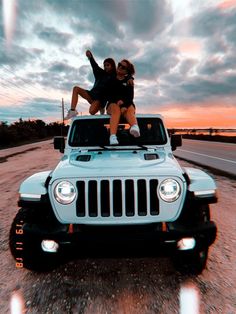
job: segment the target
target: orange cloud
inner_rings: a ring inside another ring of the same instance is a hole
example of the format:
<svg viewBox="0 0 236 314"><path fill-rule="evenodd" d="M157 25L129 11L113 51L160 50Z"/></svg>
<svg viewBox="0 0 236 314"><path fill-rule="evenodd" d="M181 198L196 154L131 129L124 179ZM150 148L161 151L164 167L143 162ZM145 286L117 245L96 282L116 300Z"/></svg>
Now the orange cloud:
<svg viewBox="0 0 236 314"><path fill-rule="evenodd" d="M236 105L222 105L220 106L215 104L198 104L193 104L185 105L176 104L172 104L166 109L161 109L157 111L152 111L152 113L159 113L164 117L166 124L168 128L223 128L232 128L236 129ZM143 109L141 113L145 113Z"/></svg>

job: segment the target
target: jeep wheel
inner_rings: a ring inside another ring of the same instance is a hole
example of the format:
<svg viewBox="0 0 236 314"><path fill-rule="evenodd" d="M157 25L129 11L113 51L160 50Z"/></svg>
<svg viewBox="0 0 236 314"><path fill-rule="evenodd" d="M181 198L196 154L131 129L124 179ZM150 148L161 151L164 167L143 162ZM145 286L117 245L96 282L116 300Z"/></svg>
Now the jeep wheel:
<svg viewBox="0 0 236 314"><path fill-rule="evenodd" d="M42 250L41 246L41 242L40 238L32 235L29 236L24 232L23 227L24 223L34 223L38 222L37 215L34 210L31 209L21 208L14 219L10 229L9 240L9 244L11 252L16 261L16 266L20 268L24 267L31 270L40 271L45 271L53 269L58 263L59 257L59 253L47 253Z"/></svg>
<svg viewBox="0 0 236 314"><path fill-rule="evenodd" d="M208 255L208 248L204 248L206 249L199 250L195 250L179 252L180 251L176 252L176 255L174 261L176 269L182 273L182 274L193 275L198 275L202 273L206 266Z"/></svg>
<svg viewBox="0 0 236 314"><path fill-rule="evenodd" d="M206 267L207 260L208 256L208 247L203 247L194 249L190 250L182 251L177 251L175 256L174 259L174 263L177 270L184 274L188 274L197 275L202 273L202 272ZM210 221L210 212L209 205L202 205L195 213L195 214L194 218L195 222L206 222Z"/></svg>

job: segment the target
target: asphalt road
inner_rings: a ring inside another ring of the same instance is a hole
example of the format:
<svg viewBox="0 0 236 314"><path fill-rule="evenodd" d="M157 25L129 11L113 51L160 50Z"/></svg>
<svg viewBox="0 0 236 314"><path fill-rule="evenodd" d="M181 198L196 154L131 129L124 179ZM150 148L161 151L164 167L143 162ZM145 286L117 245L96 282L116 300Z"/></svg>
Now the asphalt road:
<svg viewBox="0 0 236 314"><path fill-rule="evenodd" d="M224 176L214 175L219 191L219 202L211 205L211 219L216 222L218 229L217 239L210 249L207 267L200 276L185 276L176 271L168 257L162 255L155 257L146 255L140 246L139 256L135 257L123 255L116 257L107 257L103 256L72 259L50 272L42 273L32 272L23 268L17 268L15 262L10 254L8 242L9 230L13 219L18 210L17 204L19 184L27 177L38 172L53 169L62 155L53 149L52 141L47 141L28 146L20 147L0 152L0 189L1 193L0 206L0 314L16 313L39 314L105 314L181 314L185 313L230 314L236 313L236 270L235 266L236 246L236 236L235 232L236 218L235 212L236 204L235 192L236 181ZM189 292L185 302L182 301L187 287L195 295L198 300L199 311L190 311L195 309L189 299ZM16 298L27 312L10 312L10 305L15 304ZM190 167L203 168L182 160L180 162L183 167ZM192 309L186 312L181 311L181 304L190 304Z"/></svg>
<svg viewBox="0 0 236 314"><path fill-rule="evenodd" d="M183 143L182 147L177 148L177 150L173 152L175 156L188 161L214 169L218 171L229 175L236 178L236 144L217 142L206 141L192 140L183 139Z"/></svg>

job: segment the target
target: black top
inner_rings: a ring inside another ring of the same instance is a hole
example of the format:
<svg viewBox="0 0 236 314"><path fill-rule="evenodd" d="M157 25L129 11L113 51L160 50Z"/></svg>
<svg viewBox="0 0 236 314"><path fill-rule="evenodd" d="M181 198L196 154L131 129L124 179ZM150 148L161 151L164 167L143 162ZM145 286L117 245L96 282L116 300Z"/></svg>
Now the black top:
<svg viewBox="0 0 236 314"><path fill-rule="evenodd" d="M107 90L107 98L109 103L115 103L120 100L121 100L125 103L120 107L128 107L131 105L135 105L133 104L134 90L134 86L128 85L128 81L131 77L128 75L122 80L115 78L110 79L109 82Z"/></svg>
<svg viewBox="0 0 236 314"><path fill-rule="evenodd" d="M115 72L112 74L108 73L98 65L94 58L93 57L89 58L93 71L95 79L95 82L93 88L89 91L88 92L94 101L95 100L100 100L102 104L103 108L105 106L106 96L105 97L107 87L111 78L115 78L116 73Z"/></svg>

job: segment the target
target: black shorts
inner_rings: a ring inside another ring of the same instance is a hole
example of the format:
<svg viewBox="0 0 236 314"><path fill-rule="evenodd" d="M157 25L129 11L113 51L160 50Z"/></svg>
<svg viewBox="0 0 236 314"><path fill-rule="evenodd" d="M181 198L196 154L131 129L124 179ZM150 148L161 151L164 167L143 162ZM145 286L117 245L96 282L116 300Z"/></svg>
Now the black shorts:
<svg viewBox="0 0 236 314"><path fill-rule="evenodd" d="M100 101L102 109L103 108L105 108L107 101L108 100L106 100L97 92L95 92L91 90L86 90L89 95L92 99L94 101Z"/></svg>
<svg viewBox="0 0 236 314"><path fill-rule="evenodd" d="M128 107L133 106L135 109L135 104L133 103L128 103L130 104L125 103L119 107L122 108L130 108ZM115 102L110 101L109 103L108 101L106 108L108 108L108 106L112 103L117 103L114 101Z"/></svg>

